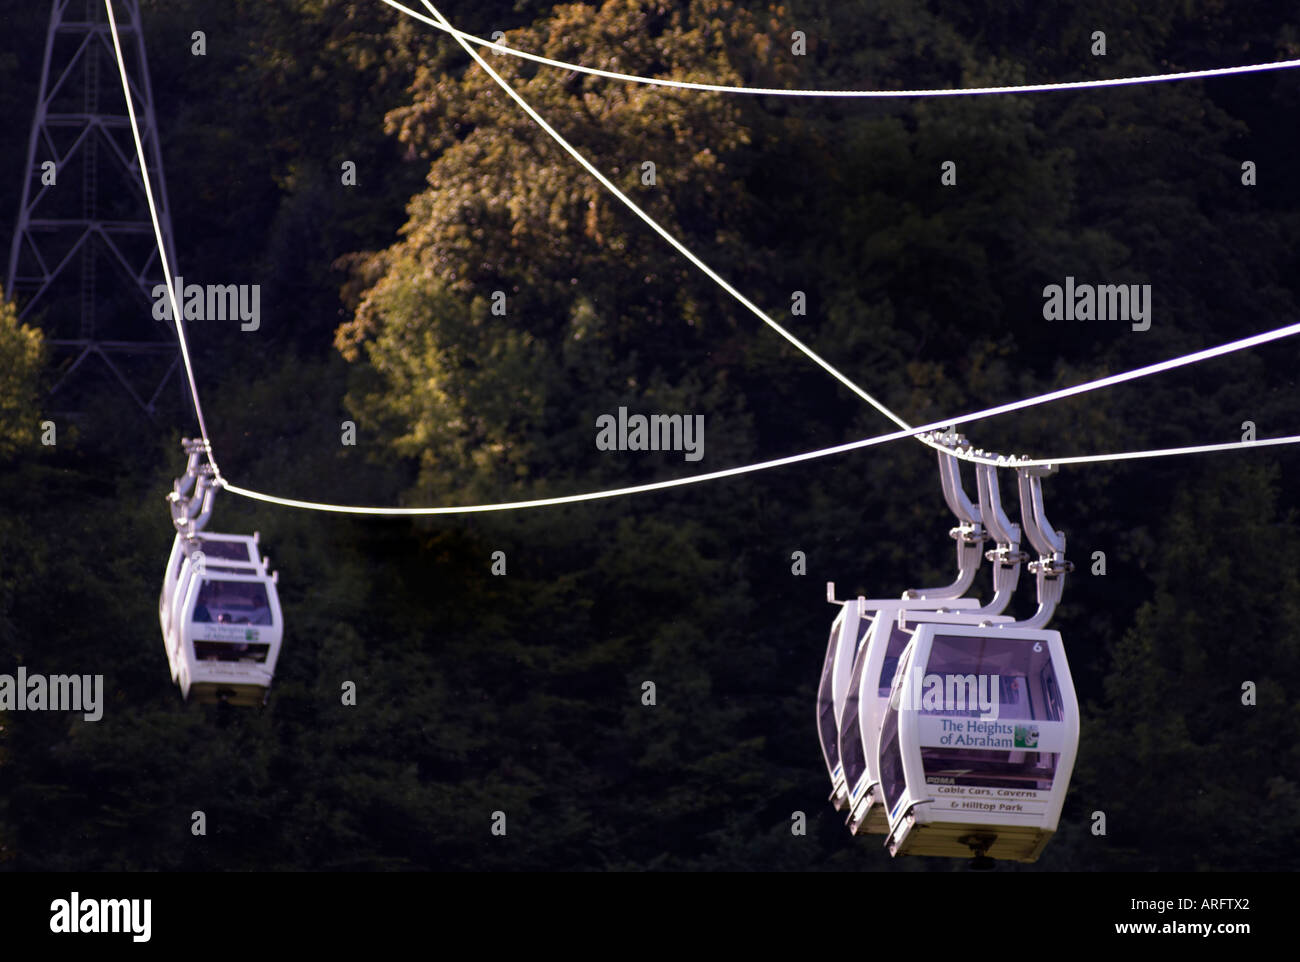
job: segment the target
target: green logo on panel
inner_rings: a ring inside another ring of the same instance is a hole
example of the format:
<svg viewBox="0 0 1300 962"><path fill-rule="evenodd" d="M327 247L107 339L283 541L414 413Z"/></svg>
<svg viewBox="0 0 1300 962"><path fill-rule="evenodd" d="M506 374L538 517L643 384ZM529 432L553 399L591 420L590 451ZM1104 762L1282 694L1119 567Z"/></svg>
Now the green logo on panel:
<svg viewBox="0 0 1300 962"><path fill-rule="evenodd" d="M252 641L257 639L257 634L256 630L250 629L246 629L245 634L245 641Z"/></svg>
<svg viewBox="0 0 1300 962"><path fill-rule="evenodd" d="M1014 732L1014 745L1018 748L1035 748L1038 746L1039 732L1037 725L1016 725Z"/></svg>

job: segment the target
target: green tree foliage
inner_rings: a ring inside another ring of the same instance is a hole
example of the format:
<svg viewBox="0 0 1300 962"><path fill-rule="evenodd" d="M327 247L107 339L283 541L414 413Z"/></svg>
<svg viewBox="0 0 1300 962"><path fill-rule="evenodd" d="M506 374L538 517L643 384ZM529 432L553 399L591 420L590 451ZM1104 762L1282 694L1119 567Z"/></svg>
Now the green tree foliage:
<svg viewBox="0 0 1300 962"><path fill-rule="evenodd" d="M455 75L420 67L413 86L414 104L389 114L389 127L417 154L432 158L427 189L412 199L403 240L359 267L368 283L354 319L339 329L338 344L353 359L362 343L376 379L357 388L357 412L392 427L399 454L422 454L426 482L434 491L564 472L566 466L583 476L597 466L589 442L594 416L632 392L670 410L722 403L728 364L702 377L696 360L734 332L733 312L712 287L585 174L478 69ZM736 100L563 76L494 56L494 67L572 142L666 228L712 250L745 244L736 224L749 210L739 153L751 140ZM510 32L508 42L561 59L590 59L614 42L629 65L652 63L664 77L733 81L762 72L773 45L744 12L722 3L653 11L635 3L616 2L597 7L565 5L536 27ZM646 163L655 165L655 186L644 184Z"/></svg>
<svg viewBox="0 0 1300 962"><path fill-rule="evenodd" d="M39 329L19 323L12 303L0 299L0 460L12 459L21 451L31 456L39 431L38 401L40 376L45 359L42 338Z"/></svg>
<svg viewBox="0 0 1300 962"><path fill-rule="evenodd" d="M12 484L12 463L21 458L34 459L39 430L38 387L44 359L43 342L39 331L18 322L13 304L0 298L0 464ZM0 576L0 646L8 647L18 630L11 616L14 601L10 582ZM14 537L24 529L8 517L0 514L0 552L8 553L20 541ZM11 860L15 854L9 826L0 804L0 866ZM0 712L0 773L8 762L7 738L8 719L6 713Z"/></svg>

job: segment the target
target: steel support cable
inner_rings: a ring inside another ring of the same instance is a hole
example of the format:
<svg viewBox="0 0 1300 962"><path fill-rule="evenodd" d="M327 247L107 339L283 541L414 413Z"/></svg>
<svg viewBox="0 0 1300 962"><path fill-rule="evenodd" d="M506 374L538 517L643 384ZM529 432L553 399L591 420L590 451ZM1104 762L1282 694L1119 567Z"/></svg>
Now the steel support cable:
<svg viewBox="0 0 1300 962"><path fill-rule="evenodd" d="M220 479L221 475L214 455L199 397L193 368L184 331L173 279L160 224L134 108L132 95L111 0L105 0L114 50L139 163L141 177L153 227L174 324L176 329L199 429L215 478Z"/></svg>
<svg viewBox="0 0 1300 962"><path fill-rule="evenodd" d="M1150 366L956 418L792 456L684 478L576 495L479 505L424 508L400 508L341 505L282 498L230 484L218 471L203 414L167 259L131 98L111 1L105 0L143 181L167 286L167 291L182 350L190 392L216 484L234 494L269 503L312 510L371 515L422 515L457 514L564 504L658 490L718 479L833 455L1018 410L1229 353L1300 332L1300 325L1293 325ZM1300 437L1284 437L1245 442L1050 459L1015 461L1019 465L1077 463L1091 463L1299 443ZM867 394L825 362L814 358L862 396ZM967 460L1006 465L1008 460L964 455ZM499 77L495 77L539 122L549 128ZM902 426L906 424L873 399L873 404ZM713 273L683 248L683 252L707 273ZM496 73L466 48L491 75ZM776 324L792 343L800 343ZM774 325L754 306L754 311Z"/></svg>
<svg viewBox="0 0 1300 962"><path fill-rule="evenodd" d="M628 199L566 141L455 32L449 31L481 67L549 134L587 170L685 256L753 312L858 394L905 429L900 431L785 458L688 477L585 494L482 505L430 508L391 508L335 505L281 498L227 485L228 490L256 499L294 507L362 514L438 515L548 506L666 489L781 466L854 450L1007 413L1187 365L1300 332L1299 324L1163 362L960 417L913 428L772 321ZM1038 464L1082 463L1229 450L1250 446L1286 444L1300 442L1300 436L1255 441L1059 459L1022 459L990 458L954 451L958 456L981 463L1026 466ZM434 15L450 26L429 0L422 0ZM950 450L947 446L926 440L933 447Z"/></svg>
<svg viewBox="0 0 1300 962"><path fill-rule="evenodd" d="M445 21L439 22L393 0L380 0L385 4L453 37L496 52L556 68L619 81L679 89L732 94L829 98L891 99L1078 91L1113 87L1203 79L1300 67L1300 59L1121 78L967 88L939 88L896 90L849 90L795 89L736 86L676 80L622 73L549 58L498 43L458 30Z"/></svg>

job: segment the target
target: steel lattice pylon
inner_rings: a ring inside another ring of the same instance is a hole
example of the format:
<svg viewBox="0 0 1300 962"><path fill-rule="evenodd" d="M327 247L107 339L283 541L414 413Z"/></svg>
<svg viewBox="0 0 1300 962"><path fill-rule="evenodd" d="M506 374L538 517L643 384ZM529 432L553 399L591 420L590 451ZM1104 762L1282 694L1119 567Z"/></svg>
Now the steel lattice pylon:
<svg viewBox="0 0 1300 962"><path fill-rule="evenodd" d="M152 414L158 397L179 362L174 330L152 317L153 287L164 282L140 174L106 12L102 0L54 0L47 34L40 87L29 142L22 197L8 262L6 296L17 301L21 317L40 321L49 344L69 355L51 395L61 389L88 358L98 357L146 413ZM169 262L176 261L138 0L114 0L114 11ZM153 357L147 385L138 371L124 371L125 364ZM99 284L105 273L112 274L113 285ZM157 377L169 354L171 364Z"/></svg>

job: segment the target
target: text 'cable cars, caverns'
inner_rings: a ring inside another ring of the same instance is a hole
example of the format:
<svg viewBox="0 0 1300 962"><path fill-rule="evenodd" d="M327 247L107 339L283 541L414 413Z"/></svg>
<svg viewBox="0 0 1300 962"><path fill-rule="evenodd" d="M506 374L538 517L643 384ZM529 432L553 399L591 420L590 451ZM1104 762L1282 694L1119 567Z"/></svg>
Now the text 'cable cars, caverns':
<svg viewBox="0 0 1300 962"><path fill-rule="evenodd" d="M842 606L831 629L818 696L818 732L832 785L831 800L837 809L847 807L850 831L883 835L891 855L974 856L976 866L987 867L993 858L1034 862L1055 832L1074 763L1079 731L1078 707L1060 634L1045 628L1061 596L1065 574L1074 567L1065 558L1065 537L1046 522L1040 481L1055 468L1017 468L1023 532L1040 556L1028 565L1036 580L1038 610L1022 622L1004 615L1028 555L1020 549L1022 526L1011 523L1002 509L997 466L977 464L978 505L963 491L959 461L949 450L938 454L944 498L960 523L950 531L958 546L958 578L944 588L908 590L900 598L835 601L833 583L828 586L828 600ZM993 564L994 595L987 605L967 596L983 555ZM965 438L951 434L932 436L950 449L967 447ZM983 552L990 537L997 547Z"/></svg>
<svg viewBox="0 0 1300 962"><path fill-rule="evenodd" d="M259 536L224 534L205 531L216 490L211 466L202 462L207 449L203 441L186 439L182 441L188 456L187 469L167 498L177 533L166 568L159 603L159 618L171 674L186 699L202 703L263 704L269 692L283 636L283 619L277 590L278 574L269 571L269 558L259 556Z"/></svg>

